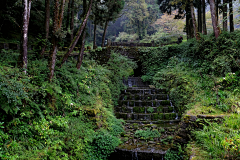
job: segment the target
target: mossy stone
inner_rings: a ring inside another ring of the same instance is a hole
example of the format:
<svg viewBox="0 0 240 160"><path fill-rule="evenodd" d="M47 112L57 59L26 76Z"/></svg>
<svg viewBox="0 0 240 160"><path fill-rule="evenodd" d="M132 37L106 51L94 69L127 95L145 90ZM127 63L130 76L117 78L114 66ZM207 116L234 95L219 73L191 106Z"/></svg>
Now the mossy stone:
<svg viewBox="0 0 240 160"><path fill-rule="evenodd" d="M169 106L168 109L169 112L173 112L173 107L171 106Z"/></svg>
<svg viewBox="0 0 240 160"><path fill-rule="evenodd" d="M170 105L170 101L168 100L163 100L165 101L160 101L160 104L163 105Z"/></svg>
<svg viewBox="0 0 240 160"><path fill-rule="evenodd" d="M161 106L159 107L157 107L157 111L158 113L162 113L163 111L163 107Z"/></svg>
<svg viewBox="0 0 240 160"><path fill-rule="evenodd" d="M133 107L133 112L138 113L140 113L139 109L141 108L139 107Z"/></svg>

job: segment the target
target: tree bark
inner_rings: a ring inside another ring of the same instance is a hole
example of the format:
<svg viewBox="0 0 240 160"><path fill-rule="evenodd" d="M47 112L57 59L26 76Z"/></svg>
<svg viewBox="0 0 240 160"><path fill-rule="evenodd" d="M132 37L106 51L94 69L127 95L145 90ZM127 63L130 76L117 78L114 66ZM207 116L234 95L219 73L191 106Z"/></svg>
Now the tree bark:
<svg viewBox="0 0 240 160"><path fill-rule="evenodd" d="M97 25L95 20L94 23L94 32L93 45L93 49L97 46L96 41L96 31Z"/></svg>
<svg viewBox="0 0 240 160"><path fill-rule="evenodd" d="M50 72L49 77L49 81L51 82L53 78L54 74L55 67L56 63L57 45L59 40L59 38L56 34L57 31L61 29L63 16L65 0L61 0L61 4L59 4L59 0L55 0L54 13L54 25L53 29L52 44L52 49L50 51L49 68Z"/></svg>
<svg viewBox="0 0 240 160"><path fill-rule="evenodd" d="M198 5L199 3L198 8L198 29L199 33L202 33L202 7L201 0L198 0Z"/></svg>
<svg viewBox="0 0 240 160"><path fill-rule="evenodd" d="M227 0L223 0L223 30L226 31L228 30L228 23L227 25L228 21L227 18L228 20L227 13Z"/></svg>
<svg viewBox="0 0 240 160"><path fill-rule="evenodd" d="M71 7L71 21L70 26L71 34L70 38L71 36L71 42L73 40L74 30L74 0L72 0Z"/></svg>
<svg viewBox="0 0 240 160"><path fill-rule="evenodd" d="M206 35L207 35L206 21L206 15L205 4L205 0L202 0L202 4L203 14L203 34Z"/></svg>
<svg viewBox="0 0 240 160"><path fill-rule="evenodd" d="M24 9L23 10L23 21L21 37L21 44L19 60L19 67L23 68L24 73L26 74L27 72L27 62L28 64L27 57L28 41L28 29L30 16L31 4L32 1L30 0L23 0Z"/></svg>
<svg viewBox="0 0 240 160"><path fill-rule="evenodd" d="M73 50L77 43L79 39L79 38L81 35L83 31L83 28L84 30L86 24L91 10L92 5L92 1L94 0L91 0L89 6L88 11L84 18L83 22L82 22L80 27L79 27L78 31L73 40L72 40L67 52L64 56L62 60L60 68L61 66L62 68L62 66L67 59L70 54Z"/></svg>
<svg viewBox="0 0 240 160"><path fill-rule="evenodd" d="M213 29L215 36L216 40L217 39L220 33L220 29L218 25L218 22L216 13L215 4L214 0L209 0L210 2L210 8L212 21Z"/></svg>
<svg viewBox="0 0 240 160"><path fill-rule="evenodd" d="M233 32L234 31L234 27L233 14L233 4L232 6L233 1L231 0L229 0L229 16L230 28L230 32Z"/></svg>
<svg viewBox="0 0 240 160"><path fill-rule="evenodd" d="M50 0L45 0L45 43L42 45L42 49L40 55L42 57L44 55L46 47L46 45L49 35L49 30L50 16Z"/></svg>
<svg viewBox="0 0 240 160"><path fill-rule="evenodd" d="M67 15L66 22L65 30L68 30L69 24L70 15L71 5L71 0L69 0L68 5Z"/></svg>
<svg viewBox="0 0 240 160"><path fill-rule="evenodd" d="M101 47L104 47L104 45L106 34L107 29L109 21L107 19L105 23L104 31L102 39L102 43Z"/></svg>
<svg viewBox="0 0 240 160"><path fill-rule="evenodd" d="M82 38L82 42L81 49L79 53L77 65L77 67L76 65L77 69L81 69L80 68L82 64L84 52L84 50L85 46L84 48L85 42L86 30L85 28Z"/></svg>
<svg viewBox="0 0 240 160"><path fill-rule="evenodd" d="M194 9L193 2L190 2L190 6L192 19L193 26L194 30L194 34L197 40L201 39L199 37L198 30L195 17Z"/></svg>

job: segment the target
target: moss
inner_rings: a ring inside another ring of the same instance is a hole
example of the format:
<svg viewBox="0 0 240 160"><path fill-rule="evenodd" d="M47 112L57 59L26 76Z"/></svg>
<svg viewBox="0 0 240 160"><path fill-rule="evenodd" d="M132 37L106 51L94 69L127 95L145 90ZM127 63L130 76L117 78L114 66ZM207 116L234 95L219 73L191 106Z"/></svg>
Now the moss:
<svg viewBox="0 0 240 160"><path fill-rule="evenodd" d="M169 112L173 112L173 107L171 106L169 106L168 109Z"/></svg>
<svg viewBox="0 0 240 160"><path fill-rule="evenodd" d="M158 113L162 113L163 111L163 107L161 106L159 107L157 107L157 111Z"/></svg>
<svg viewBox="0 0 240 160"><path fill-rule="evenodd" d="M160 104L163 105L170 105L170 101L168 100L163 100L165 101L160 101Z"/></svg>
<svg viewBox="0 0 240 160"><path fill-rule="evenodd" d="M159 118L159 117L158 113L153 113L153 120L158 120Z"/></svg>
<svg viewBox="0 0 240 160"><path fill-rule="evenodd" d="M141 108L139 107L133 107L133 112L138 113L140 113L139 109Z"/></svg>

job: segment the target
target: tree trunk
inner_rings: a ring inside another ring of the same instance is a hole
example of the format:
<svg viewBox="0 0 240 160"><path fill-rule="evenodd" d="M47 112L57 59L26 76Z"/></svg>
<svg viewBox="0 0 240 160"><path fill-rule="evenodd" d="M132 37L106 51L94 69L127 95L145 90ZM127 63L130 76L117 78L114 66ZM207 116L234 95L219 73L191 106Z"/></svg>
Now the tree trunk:
<svg viewBox="0 0 240 160"><path fill-rule="evenodd" d="M198 29L199 33L202 33L202 7L201 0L198 0L198 5L199 3L198 8Z"/></svg>
<svg viewBox="0 0 240 160"><path fill-rule="evenodd" d="M94 0L91 0L89 6L88 11L84 18L83 22L82 22L80 27L79 27L78 31L73 40L72 40L67 52L64 56L62 60L60 68L62 66L67 59L70 54L73 50L77 43L79 39L79 38L81 35L83 31L83 28L84 30L86 24L91 10L92 5L92 1Z"/></svg>
<svg viewBox="0 0 240 160"><path fill-rule="evenodd" d="M213 3L215 3L214 0L209 0L210 2L210 8L212 20L213 30L215 34L215 38L217 39L220 33L220 29L218 25L218 22L216 14L215 4Z"/></svg>
<svg viewBox="0 0 240 160"><path fill-rule="evenodd" d="M71 7L71 21L70 25L71 35L71 41L73 41L74 29L74 0L72 0Z"/></svg>
<svg viewBox="0 0 240 160"><path fill-rule="evenodd" d="M22 28L21 41L21 45L19 59L19 67L23 68L24 73L26 74L27 72L27 62L28 64L27 58L28 36L28 29L30 16L31 4L32 1L30 0L23 0L24 9L23 12L23 23Z"/></svg>
<svg viewBox="0 0 240 160"><path fill-rule="evenodd" d="M85 42L86 31L84 31L82 38L82 42L81 49L79 53L77 65L76 67L78 68L76 69L80 69L83 59L84 51L85 46L84 48Z"/></svg>
<svg viewBox="0 0 240 160"><path fill-rule="evenodd" d="M69 0L68 5L67 15L66 22L65 30L68 30L69 24L70 14L71 4L71 0Z"/></svg>
<svg viewBox="0 0 240 160"><path fill-rule="evenodd" d="M206 35L207 35L206 21L206 15L205 4L205 0L202 0L202 4L203 14L203 34Z"/></svg>
<svg viewBox="0 0 240 160"><path fill-rule="evenodd" d="M189 12L188 7L187 5L186 7L186 26L185 27L187 36L187 40L190 39L190 35L189 28L190 28L189 19L188 10Z"/></svg>
<svg viewBox="0 0 240 160"><path fill-rule="evenodd" d="M233 1L231 0L229 0L229 16L230 28L230 32L233 32L234 31L234 27L233 14L233 4L232 6Z"/></svg>
<svg viewBox="0 0 240 160"><path fill-rule="evenodd" d="M216 16L218 22L219 15L219 11L218 7L219 3L219 0L215 0L216 2L215 1L215 6L216 10L215 8L216 14ZM210 0L209 1L210 3Z"/></svg>
<svg viewBox="0 0 240 160"><path fill-rule="evenodd" d="M49 32L50 15L50 0L45 0L45 35L46 33L45 38L45 42L42 46L42 49L40 55L42 57L44 55L46 47L46 44L48 40Z"/></svg>
<svg viewBox="0 0 240 160"><path fill-rule="evenodd" d="M194 34L197 40L201 39L199 37L199 36L196 22L194 10L193 2L190 2L190 6L192 19L193 26L194 30Z"/></svg>
<svg viewBox="0 0 240 160"><path fill-rule="evenodd" d="M102 39L102 45L100 46L104 47L105 38L108 25L109 21L106 21L105 24L104 31Z"/></svg>
<svg viewBox="0 0 240 160"><path fill-rule="evenodd" d="M97 25L95 20L94 25L94 33L93 44L93 48L94 50L97 45L96 44L96 31Z"/></svg>
<svg viewBox="0 0 240 160"><path fill-rule="evenodd" d="M227 18L228 20L227 13L227 0L223 0L223 30L226 31L228 30L228 23L227 25L228 21Z"/></svg>
<svg viewBox="0 0 240 160"><path fill-rule="evenodd" d="M57 38L56 32L61 29L63 16L65 0L61 0L61 5L60 7L59 0L55 0L54 13L54 25L53 29L52 44L52 48L50 52L49 67L50 71L49 78L50 83L53 79L54 73L56 62L57 46L59 38L58 36Z"/></svg>

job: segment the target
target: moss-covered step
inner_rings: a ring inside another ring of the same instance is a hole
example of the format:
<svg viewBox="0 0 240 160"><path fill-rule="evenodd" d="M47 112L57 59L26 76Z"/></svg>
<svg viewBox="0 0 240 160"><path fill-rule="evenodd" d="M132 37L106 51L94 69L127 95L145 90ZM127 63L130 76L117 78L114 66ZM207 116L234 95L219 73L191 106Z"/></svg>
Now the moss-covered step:
<svg viewBox="0 0 240 160"><path fill-rule="evenodd" d="M152 94L166 94L167 93L166 89L152 89L151 93L152 91Z"/></svg>
<svg viewBox="0 0 240 160"><path fill-rule="evenodd" d="M164 120L175 120L176 118L176 113L164 113Z"/></svg>
<svg viewBox="0 0 240 160"><path fill-rule="evenodd" d="M118 119L131 120L133 119L133 113L125 113L115 112L115 115Z"/></svg>
<svg viewBox="0 0 240 160"><path fill-rule="evenodd" d="M170 124L174 125L174 123L177 123L181 121L180 119L175 120L177 119L173 120L154 120L156 121L151 120L147 120L143 121L139 120L127 120L124 122L129 123L133 123L148 124L164 124L164 122L167 126L170 122Z"/></svg>
<svg viewBox="0 0 240 160"><path fill-rule="evenodd" d="M138 113L145 113L145 107L133 107L133 112Z"/></svg>
<svg viewBox="0 0 240 160"><path fill-rule="evenodd" d="M164 114L162 113L153 113L152 116L152 120L164 120Z"/></svg>

